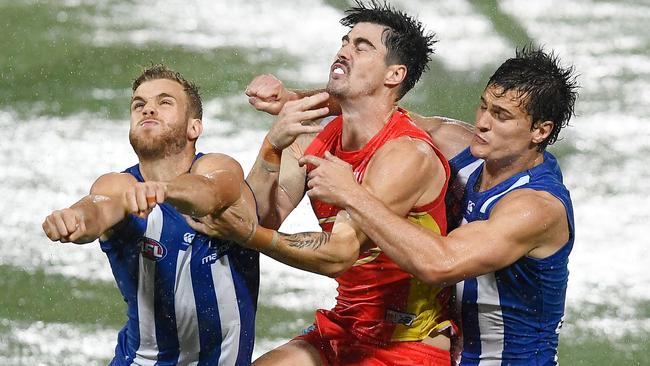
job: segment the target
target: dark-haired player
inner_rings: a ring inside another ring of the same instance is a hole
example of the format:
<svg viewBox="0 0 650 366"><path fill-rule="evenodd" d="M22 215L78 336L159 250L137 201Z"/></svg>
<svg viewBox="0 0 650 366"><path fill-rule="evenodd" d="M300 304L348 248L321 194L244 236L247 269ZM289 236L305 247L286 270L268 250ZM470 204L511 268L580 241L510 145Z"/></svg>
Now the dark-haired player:
<svg viewBox="0 0 650 366"><path fill-rule="evenodd" d="M409 219L421 226L444 235L446 228L444 197L450 168L427 133L415 126L407 112L397 107L397 103L415 84L427 66L434 41L432 35L425 33L419 21L387 5L373 2L368 5L359 3L347 11L341 23L352 28L342 39L342 45L332 65L325 93L286 103L275 125L267 136L257 161L247 179L256 194L262 224L275 229L296 206L309 186L305 185L306 170L298 165L298 159L305 153L320 156L331 153L353 164L357 180L396 214ZM302 335L261 357L255 364L310 365L450 365L450 338L453 325L449 312L450 289L425 284L400 268L367 238L340 208L314 199L312 205L323 231L288 235L259 226L238 225L234 237L245 245L295 267L335 277L339 285L336 306L330 310L317 310L315 324ZM317 135L301 136L296 140L297 134L321 129L313 126L303 126L295 122L309 120L327 113L328 109L309 110L327 99L329 95L337 97L343 114L331 122ZM297 127L288 135L284 133L288 125ZM235 226L248 220L232 220Z"/></svg>
<svg viewBox="0 0 650 366"><path fill-rule="evenodd" d="M317 166L310 174L309 196L344 208L359 227L389 256L403 268L428 284L443 286L457 283L457 297L462 317L463 347L459 365L556 365L559 329L563 318L568 275L567 263L574 241L574 220L571 200L555 157L544 149L554 142L572 115L577 94L573 68L562 68L556 56L539 49L528 48L518 51L515 57L504 62L490 78L480 100L476 116L475 133L469 147L451 160L452 176L450 191L461 225L444 237L409 222L393 212L367 189L356 182L347 163L329 155L326 159L307 157L303 161Z"/></svg>

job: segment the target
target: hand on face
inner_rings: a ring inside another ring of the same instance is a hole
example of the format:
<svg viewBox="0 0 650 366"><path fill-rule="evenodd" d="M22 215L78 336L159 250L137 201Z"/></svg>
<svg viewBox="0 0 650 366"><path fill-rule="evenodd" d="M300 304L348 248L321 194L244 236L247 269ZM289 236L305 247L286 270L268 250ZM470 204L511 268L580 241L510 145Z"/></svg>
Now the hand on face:
<svg viewBox="0 0 650 366"><path fill-rule="evenodd" d="M74 242L86 233L86 227L84 217L74 209L67 208L55 211L48 215L42 225L43 230L48 238L53 241L60 241L61 243Z"/></svg>
<svg viewBox="0 0 650 366"><path fill-rule="evenodd" d="M302 157L299 161L300 165L310 164L316 167L309 172L307 186L310 189L306 192L310 198L317 199L335 206L343 208L347 206L349 198L354 196L359 189L363 189L357 182L354 176L351 165L326 151L324 159L309 155Z"/></svg>
<svg viewBox="0 0 650 366"><path fill-rule="evenodd" d="M124 206L127 214L134 214L142 218L146 217L156 205L164 202L166 197L166 189L167 183L154 181L148 181L150 182L137 183L124 192Z"/></svg>
<svg viewBox="0 0 650 366"><path fill-rule="evenodd" d="M281 81L271 74L264 74L256 77L248 86L245 91L245 93L249 98L249 103L258 110L274 115L278 115L282 108L288 101L297 99L297 95L284 87Z"/></svg>
<svg viewBox="0 0 650 366"><path fill-rule="evenodd" d="M287 102L282 109L276 121L268 133L267 137L270 143L277 149L281 150L287 147L293 143L299 135L320 132L323 128L322 126L309 124L308 122L326 116L330 110L326 107L312 109L326 102L329 98L329 94L323 92L307 97L298 100Z"/></svg>
<svg viewBox="0 0 650 366"><path fill-rule="evenodd" d="M257 221L255 215L247 205L244 200L240 200L218 215L209 215L196 219L185 216L188 225L198 232L210 236L235 241L243 245L249 237Z"/></svg>

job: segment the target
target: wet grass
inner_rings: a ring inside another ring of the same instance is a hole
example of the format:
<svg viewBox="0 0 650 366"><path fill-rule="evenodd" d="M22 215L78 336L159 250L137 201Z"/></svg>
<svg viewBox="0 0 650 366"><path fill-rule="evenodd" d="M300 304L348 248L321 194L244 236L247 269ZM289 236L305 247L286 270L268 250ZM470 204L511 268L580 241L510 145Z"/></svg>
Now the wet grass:
<svg viewBox="0 0 650 366"><path fill-rule="evenodd" d="M240 93L255 74L277 72L278 67L290 68L299 61L273 50L232 48L196 49L152 43L140 46L125 43L102 45L89 42L94 30L84 19L97 10L91 1L70 7L62 1L0 1L0 64L0 108L13 110L23 117L46 116L66 116L86 112L96 114L103 119L126 119L131 80L144 65L163 62L180 71L200 85L205 99L224 97L225 108L220 113L225 119L262 129L267 127L272 119L260 117L245 106L245 102L230 101L226 98ZM58 275L47 274L42 270L0 265L0 354L25 355L26 361L39 352L12 336L11 322L26 324L35 322L64 323L83 329L119 329L125 321L125 305L115 285L110 282L81 280ZM442 115L472 122L479 96L496 65L469 72L455 72L447 69L435 59L414 90L405 97L402 105L424 115ZM567 365L650 365L649 334L643 330L627 333L621 338L607 337L607 331L597 332L590 329L575 329L561 334L560 363ZM275 305L267 305L262 297L257 316L257 339L291 339L313 320L313 311L294 311ZM520 24L500 9L497 0L471 0L474 9L492 22L494 29L514 47L534 42ZM622 300L635 309L635 314L621 315L618 308L609 304L585 303L578 309L568 309L567 322L571 324L571 319L628 318L643 320L650 318L650 301ZM561 159L578 151L569 141L562 141L549 149ZM608 91L589 96L592 101L611 102L613 93ZM325 0L328 4L342 11L353 2L347 0ZM650 51L650 45L646 41L629 52L645 55ZM621 77L631 82L644 75L630 71ZM307 87L299 80L285 80L286 84ZM647 0L626 0L631 3L643 4ZM239 126L231 126L234 134Z"/></svg>
<svg viewBox="0 0 650 366"><path fill-rule="evenodd" d="M25 324L36 322L51 323L64 323L85 329L115 329L115 334L124 325L126 318L126 305L114 283L102 281L91 281L68 277L57 274L47 274L42 269L28 270L8 265L0 265L0 310L0 339L10 339L11 329L2 320ZM258 339L291 339L313 321L313 311L293 311L277 306L264 304L264 299L260 299L256 323ZM16 339L9 343L16 351L27 352L28 347L19 343ZM112 343L106 347L113 347Z"/></svg>
<svg viewBox="0 0 650 366"><path fill-rule="evenodd" d="M0 72L3 82L0 92L0 108L10 108L24 116L45 115L63 116L83 112L99 113L100 117L111 119L123 118L127 116L131 82L144 66L154 63L164 63L175 69L182 71L186 77L200 85L205 99L232 95L233 91L242 92L254 75L276 70L278 64L290 67L296 62L282 54L278 54L266 49L241 49L229 47L199 50L153 43L140 46L125 43L106 45L95 45L90 39L93 31L83 20L86 13L94 10L86 7L66 7L61 4L38 4L2 2L0 6L0 30L9 37L0 37Z"/></svg>
<svg viewBox="0 0 650 366"><path fill-rule="evenodd" d="M100 281L86 281L54 274L47 274L41 269L27 271L17 267L5 265L0 265L0 291L3 295L0 299L0 317L17 321L31 321L54 322L78 324L92 324L101 326L118 328L123 325L125 314L125 304L116 286L112 283Z"/></svg>

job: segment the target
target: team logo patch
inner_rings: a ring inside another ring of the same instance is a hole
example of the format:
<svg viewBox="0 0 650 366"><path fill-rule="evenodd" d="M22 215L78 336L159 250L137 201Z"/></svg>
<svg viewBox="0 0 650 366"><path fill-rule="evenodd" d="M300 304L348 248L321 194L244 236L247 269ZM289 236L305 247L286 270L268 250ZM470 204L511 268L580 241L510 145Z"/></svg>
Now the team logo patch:
<svg viewBox="0 0 650 366"><path fill-rule="evenodd" d="M139 243L141 251L142 256L150 260L157 261L161 260L165 257L167 253L167 249L159 242L150 238L142 237Z"/></svg>
<svg viewBox="0 0 650 366"><path fill-rule="evenodd" d="M467 205L467 212L469 213L473 212L475 206L474 202L470 201L469 201Z"/></svg>
<svg viewBox="0 0 650 366"><path fill-rule="evenodd" d="M183 239L185 243L190 244L192 243L196 235L188 232L183 235Z"/></svg>

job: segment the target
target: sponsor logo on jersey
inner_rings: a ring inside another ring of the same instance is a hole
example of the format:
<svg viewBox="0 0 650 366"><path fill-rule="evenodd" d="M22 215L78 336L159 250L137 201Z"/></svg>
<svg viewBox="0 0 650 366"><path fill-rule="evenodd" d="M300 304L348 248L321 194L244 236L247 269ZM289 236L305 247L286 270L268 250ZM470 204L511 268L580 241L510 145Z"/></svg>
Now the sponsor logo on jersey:
<svg viewBox="0 0 650 366"><path fill-rule="evenodd" d="M235 244L230 241L226 241L218 239L211 239L209 244L210 246L211 254L208 255L202 258L201 264L211 264L216 262L220 258L227 253L230 248Z"/></svg>
<svg viewBox="0 0 650 366"><path fill-rule="evenodd" d="M150 260L157 261L161 260L165 257L167 253L167 249L159 242L150 238L142 237L139 242L140 247L142 256Z"/></svg>
<svg viewBox="0 0 650 366"><path fill-rule="evenodd" d="M411 326L413 322L416 318L415 314L400 312L391 309L387 309L385 319L390 322L407 326Z"/></svg>

